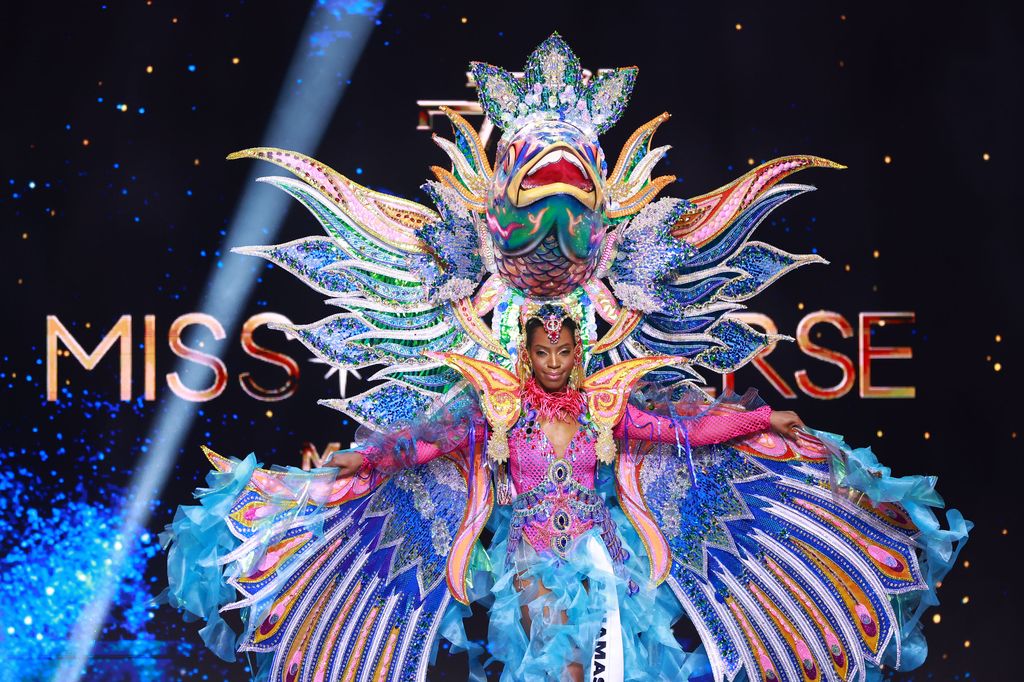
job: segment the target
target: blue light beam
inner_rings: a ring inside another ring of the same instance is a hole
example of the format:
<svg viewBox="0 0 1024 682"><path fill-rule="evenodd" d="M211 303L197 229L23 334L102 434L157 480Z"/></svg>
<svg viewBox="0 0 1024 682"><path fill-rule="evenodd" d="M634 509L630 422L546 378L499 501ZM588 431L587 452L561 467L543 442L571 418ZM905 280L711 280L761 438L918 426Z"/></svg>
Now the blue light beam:
<svg viewBox="0 0 1024 682"><path fill-rule="evenodd" d="M261 145L315 151L374 27L374 20L384 3L321 1L314 2ZM120 537L130 539L135 538L148 522L152 502L160 496L197 411L192 403L173 398L157 418L151 437L154 446L142 458L131 481ZM98 586L95 597L77 619L69 645L53 678L54 682L78 681L85 672L87 661L106 621L124 568L127 552L111 553L111 568L104 581ZM244 245L275 239L290 204L290 197L255 183L259 173L255 167L233 215L225 244ZM199 304L201 308L222 322L229 336L234 332L256 280L248 259L228 258L212 270ZM183 377L190 363L180 362L177 370Z"/></svg>

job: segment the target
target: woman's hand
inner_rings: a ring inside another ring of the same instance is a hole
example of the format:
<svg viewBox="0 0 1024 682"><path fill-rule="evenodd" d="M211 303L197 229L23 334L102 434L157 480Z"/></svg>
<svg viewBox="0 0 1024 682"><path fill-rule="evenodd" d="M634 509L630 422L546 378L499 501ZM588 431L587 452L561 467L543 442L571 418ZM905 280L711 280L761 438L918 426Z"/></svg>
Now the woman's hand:
<svg viewBox="0 0 1024 682"><path fill-rule="evenodd" d="M798 438L799 434L798 429L806 427L796 412L790 411L772 411L770 418L770 425L772 430L786 437L793 439Z"/></svg>
<svg viewBox="0 0 1024 682"><path fill-rule="evenodd" d="M361 469L363 462L363 455L357 451L344 451L335 453L330 461L329 466L334 466L339 469L338 476L343 478L355 475Z"/></svg>

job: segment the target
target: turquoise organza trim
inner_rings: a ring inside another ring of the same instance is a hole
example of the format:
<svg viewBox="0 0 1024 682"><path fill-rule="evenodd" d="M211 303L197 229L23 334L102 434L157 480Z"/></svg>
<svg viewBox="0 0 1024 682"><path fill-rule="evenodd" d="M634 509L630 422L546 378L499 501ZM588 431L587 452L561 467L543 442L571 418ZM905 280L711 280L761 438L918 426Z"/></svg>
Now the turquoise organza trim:
<svg viewBox="0 0 1024 682"><path fill-rule="evenodd" d="M955 564L973 526L957 509L946 510L947 529L942 529L933 508L943 508L944 502L935 489L937 479L933 476L892 477L890 468L882 465L870 448L850 448L840 435L809 429L811 433L826 441L842 454L845 463L837 462L837 477L840 484L863 492L874 502L895 502L903 506L920 531L916 539L921 546L919 557L921 571L928 585L927 589L894 596L893 606L899 620L902 649L899 665L901 671L911 670L920 666L927 657L928 650L921 619L926 609L939 604L935 587ZM890 644L883 657L884 664L896 666L896 647ZM880 671L872 671L869 680L881 679Z"/></svg>
<svg viewBox="0 0 1024 682"><path fill-rule="evenodd" d="M219 608L235 599L235 589L227 583L225 568L217 563L219 559L237 547L241 543L230 531L225 521L235 501L259 465L252 453L243 460L232 459L234 466L230 472L211 471L206 478L208 488L196 490L195 496L200 504L179 507L172 522L160 536L160 541L168 551L168 588L157 598L185 611L185 620L205 619L207 624L200 631L201 638L215 654L227 661L234 661L239 637L220 616Z"/></svg>
<svg viewBox="0 0 1024 682"><path fill-rule="evenodd" d="M675 638L671 627L684 613L668 586L651 586L642 542L614 501L609 505L622 541L630 555L624 567L612 574L596 563L585 549L587 543L608 555L597 529L579 537L565 562L550 555L537 555L524 574L530 580L540 579L552 594L535 598L527 604L533 615L533 642L521 625L522 597L512 582L519 569L504 569L508 517L506 508L495 509L495 537L488 551L490 569L477 572L473 586L482 602L489 605L488 664L503 663L502 682L530 679L559 679L569 661L588 661L610 600L617 600L623 635L625 680L685 680L710 674L710 664L701 647L696 652L685 652ZM445 616L441 634L455 644L465 647L465 632L456 618L469 610L454 603ZM567 624L543 618L543 609L567 613ZM471 680L485 680L480 666L471 664ZM635 594L629 594L629 578L641 587ZM481 585L491 585L488 596L482 594Z"/></svg>

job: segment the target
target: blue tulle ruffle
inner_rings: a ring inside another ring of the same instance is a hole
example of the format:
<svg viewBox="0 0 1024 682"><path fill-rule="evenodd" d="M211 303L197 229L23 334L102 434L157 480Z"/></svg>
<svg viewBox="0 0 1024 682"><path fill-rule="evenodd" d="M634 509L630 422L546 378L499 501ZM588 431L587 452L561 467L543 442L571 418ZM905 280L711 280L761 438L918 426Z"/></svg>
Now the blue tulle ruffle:
<svg viewBox="0 0 1024 682"><path fill-rule="evenodd" d="M199 501L199 505L179 506L173 521L160 536L161 543L168 550L168 588L157 598L185 611L185 620L190 621L204 619L208 623L200 631L201 638L215 654L227 661L234 661L239 637L220 615L220 608L236 599L235 590L227 581L224 567L217 561L241 543L230 531L225 521L235 501L259 465L252 453L243 460L232 459L234 466L230 472L211 471L206 477L208 488L196 490L195 496Z"/></svg>
<svg viewBox="0 0 1024 682"><path fill-rule="evenodd" d="M890 502L901 504L920 531L915 540L920 544L920 569L928 585L927 589L899 595L893 598L893 606L899 620L902 649L899 664L900 671L912 670L922 665L929 651L920 619L927 608L939 604L935 588L953 566L965 544L973 524L956 509L946 510L947 529L942 529L933 508L943 508L944 502L935 489L937 477L916 475L900 477L892 476L890 468L882 465L870 448L850 448L840 435L809 429L811 433L823 439L841 453L845 462L838 465L837 477L840 485L864 492L873 503ZM891 667L896 665L896 647L889 646L882 661ZM881 674L876 669L868 679L881 679Z"/></svg>
<svg viewBox="0 0 1024 682"><path fill-rule="evenodd" d="M610 562L604 542L595 528L579 537L568 554L568 560L559 560L552 554L533 554L533 561L505 570L506 539L500 529L490 549L493 603L489 610L488 650L493 660L503 663L502 681L559 679L569 661L582 662L589 681L589 659L610 601L617 601L623 636L623 666L626 680L685 680L710 674L709 662L702 649L692 652L684 651L673 635L672 626L683 614L679 603L666 586L656 588L649 583L646 556L639 538L617 504L609 505L629 557L623 567L611 573L606 569ZM552 593L541 596L528 589L521 594L514 584L514 578L525 569L524 578L533 583L539 579ZM523 629L521 605L528 606L533 623L531 637ZM561 612L567 615L566 625L549 615ZM641 588L630 594L630 579ZM595 561L595 552L603 553L602 561ZM495 525L498 529L508 525L499 520Z"/></svg>

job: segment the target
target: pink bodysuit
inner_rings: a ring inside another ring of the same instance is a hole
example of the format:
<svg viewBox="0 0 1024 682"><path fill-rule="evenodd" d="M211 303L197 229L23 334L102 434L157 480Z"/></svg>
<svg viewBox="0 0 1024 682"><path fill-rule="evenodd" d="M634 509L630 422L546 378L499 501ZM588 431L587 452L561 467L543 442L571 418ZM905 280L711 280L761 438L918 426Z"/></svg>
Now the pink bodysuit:
<svg viewBox="0 0 1024 682"><path fill-rule="evenodd" d="M597 431L593 424L584 419L563 453L558 454L537 421L537 413L526 404L520 419L509 432L509 471L517 493L512 504L512 518L508 541L508 560L510 564L523 537L537 553L552 552L565 559L573 540L595 526L599 527L613 561L624 561L627 557L615 532L615 525L594 486L597 464L596 451ZM612 432L617 439L680 443L686 442L693 447L718 443L769 428L771 408L766 405L751 411L728 411L682 420L676 420L649 413L629 405L623 418ZM444 450L431 443L416 440L416 452L410 464L423 464L443 454ZM389 458L375 451L363 465L367 468L388 469Z"/></svg>

